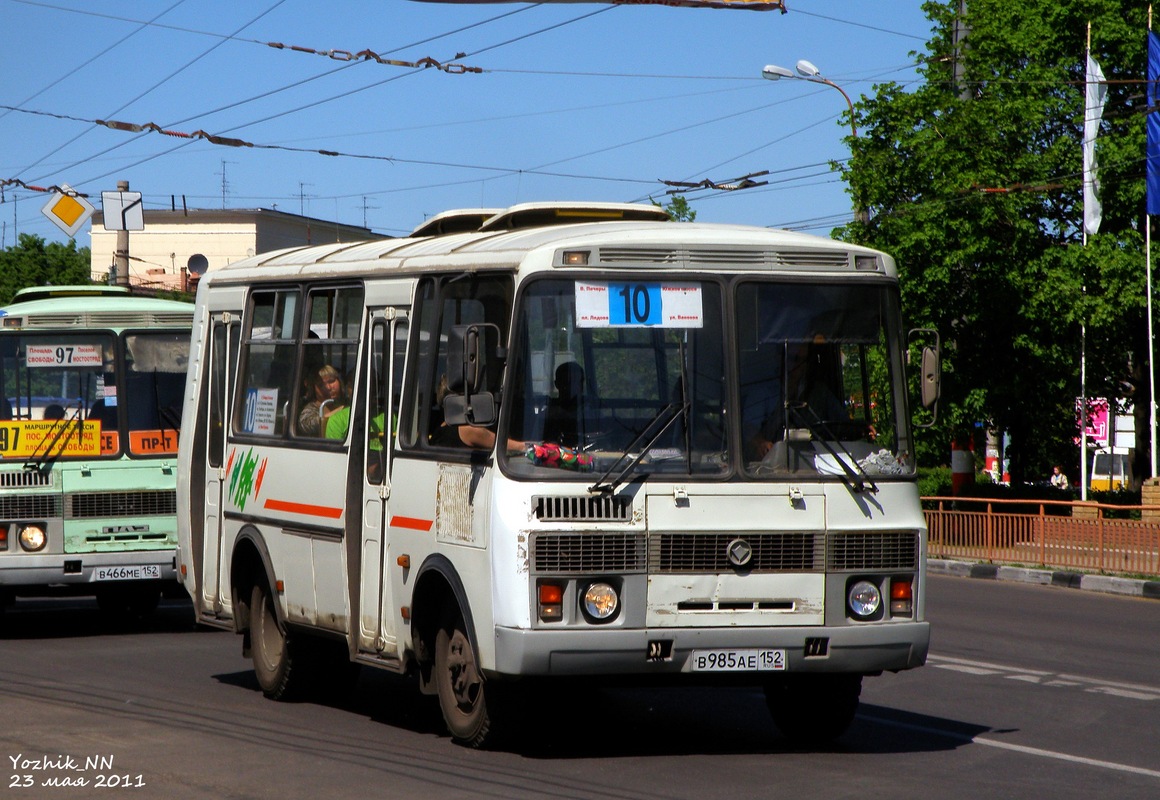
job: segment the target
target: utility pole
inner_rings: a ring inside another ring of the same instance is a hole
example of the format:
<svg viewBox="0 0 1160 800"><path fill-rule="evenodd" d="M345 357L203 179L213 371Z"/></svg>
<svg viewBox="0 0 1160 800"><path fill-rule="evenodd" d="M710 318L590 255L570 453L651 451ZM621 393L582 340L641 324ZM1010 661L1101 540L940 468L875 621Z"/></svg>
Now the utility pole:
<svg viewBox="0 0 1160 800"><path fill-rule="evenodd" d="M116 241L114 253L114 264L116 280L116 285L130 287L129 264L129 231L121 229L116 231ZM128 181L117 181L117 188L118 192L126 192L130 189Z"/></svg>

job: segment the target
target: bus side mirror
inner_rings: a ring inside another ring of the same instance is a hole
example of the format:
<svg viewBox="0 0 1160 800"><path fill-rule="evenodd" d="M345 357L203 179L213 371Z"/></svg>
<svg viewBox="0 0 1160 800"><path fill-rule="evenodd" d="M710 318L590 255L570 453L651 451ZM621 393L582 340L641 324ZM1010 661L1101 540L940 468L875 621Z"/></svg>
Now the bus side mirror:
<svg viewBox="0 0 1160 800"><path fill-rule="evenodd" d="M936 406L940 393L940 375L939 352L933 347L924 347L922 351L921 364L921 401L924 408L932 409Z"/></svg>
<svg viewBox="0 0 1160 800"><path fill-rule="evenodd" d="M930 342L922 345L919 367L919 401L922 408L930 412L929 418L915 425L923 428L932 427L937 419L937 406L941 391L941 374L939 336L933 329L914 329L909 332L909 340L912 345Z"/></svg>
<svg viewBox="0 0 1160 800"><path fill-rule="evenodd" d="M453 327L449 336L447 370L448 392L444 399L444 417L448 425L467 424L485 426L493 424L497 418L499 377L503 366L504 354L500 344L500 332L496 325L487 322Z"/></svg>

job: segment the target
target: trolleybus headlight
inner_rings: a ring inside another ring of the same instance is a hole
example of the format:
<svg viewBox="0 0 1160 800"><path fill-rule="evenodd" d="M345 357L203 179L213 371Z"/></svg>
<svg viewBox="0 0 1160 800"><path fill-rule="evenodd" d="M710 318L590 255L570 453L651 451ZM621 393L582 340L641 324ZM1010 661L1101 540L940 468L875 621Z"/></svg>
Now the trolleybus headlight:
<svg viewBox="0 0 1160 800"><path fill-rule="evenodd" d="M871 617L878 611L882 599L878 587L871 582L863 580L855 583L850 587L848 594L848 606L853 615L860 619L867 619Z"/></svg>
<svg viewBox="0 0 1160 800"><path fill-rule="evenodd" d="M619 599L616 589L608 583L602 582L597 582L588 586L583 597L583 608L586 615L591 621L607 621L614 617L619 607Z"/></svg>
<svg viewBox="0 0 1160 800"><path fill-rule="evenodd" d="M34 552L41 550L45 547L47 539L43 528L37 525L26 525L20 529L19 539L21 546L25 551Z"/></svg>

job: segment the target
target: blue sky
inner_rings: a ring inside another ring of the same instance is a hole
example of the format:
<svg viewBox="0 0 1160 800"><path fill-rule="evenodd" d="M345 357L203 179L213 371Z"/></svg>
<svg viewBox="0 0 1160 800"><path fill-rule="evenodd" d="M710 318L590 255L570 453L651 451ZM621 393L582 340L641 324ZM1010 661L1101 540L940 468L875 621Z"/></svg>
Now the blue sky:
<svg viewBox="0 0 1160 800"><path fill-rule="evenodd" d="M827 162L846 158L845 100L831 87L798 80L764 81L762 66L808 60L855 99L886 80L912 86L917 77L912 51L923 51L931 29L916 0L787 0L789 13L576 3L451 4L394 0L125 0L99 4L85 0L0 0L0 19L7 43L0 58L0 178L40 186L68 184L95 200L125 179L150 208L191 207L272 208L401 235L441 210L547 200L667 201L665 181L723 182L768 169L767 186L732 192L688 191L698 220L794 228L823 234L852 217L850 198ZM7 247L23 232L58 241L66 238L40 211L49 196L9 184L0 203L0 232ZM111 120L240 139L256 146L236 148L155 133L127 133L94 124L93 120ZM460 65L478 72L342 61L289 48L374 53L386 59ZM88 246L87 225L77 236L77 245Z"/></svg>

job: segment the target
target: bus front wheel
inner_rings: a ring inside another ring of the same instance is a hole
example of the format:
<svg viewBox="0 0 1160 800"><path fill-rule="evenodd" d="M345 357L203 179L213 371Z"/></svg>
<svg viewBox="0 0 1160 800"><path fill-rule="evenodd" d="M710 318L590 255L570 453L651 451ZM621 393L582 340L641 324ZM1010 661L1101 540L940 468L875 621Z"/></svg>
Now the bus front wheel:
<svg viewBox="0 0 1160 800"><path fill-rule="evenodd" d="M466 626L458 610L451 610L445 614L435 637L435 680L440 708L451 736L457 743L471 747L480 747L492 736L496 699L496 687L485 684Z"/></svg>
<svg viewBox="0 0 1160 800"><path fill-rule="evenodd" d="M273 604L274 600L263 583L257 583L252 590L250 608L250 638L251 652L256 678L265 696L276 700L289 699L297 690L300 683L300 665L296 659L285 632L279 625Z"/></svg>
<svg viewBox="0 0 1160 800"><path fill-rule="evenodd" d="M814 746L827 744L845 732L853 720L858 706L862 680L861 674L810 674L788 675L769 680L764 687L766 702L774 723L784 736L796 745Z"/></svg>

